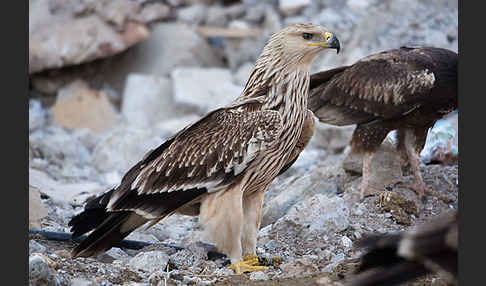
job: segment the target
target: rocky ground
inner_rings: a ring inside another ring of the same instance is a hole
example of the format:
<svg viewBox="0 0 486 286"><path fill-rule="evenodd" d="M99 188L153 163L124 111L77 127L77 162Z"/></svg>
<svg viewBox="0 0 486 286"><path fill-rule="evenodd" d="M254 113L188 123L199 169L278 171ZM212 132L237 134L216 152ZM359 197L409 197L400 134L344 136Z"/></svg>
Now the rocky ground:
<svg viewBox="0 0 486 286"><path fill-rule="evenodd" d="M323 24L338 35L342 46L341 54L325 53L317 58L312 68L316 71L351 63L370 53L405 45L432 45L457 51L457 1L380 0L316 1L307 0L253 1L213 1L177 0L155 1L81 1L29 0L29 229L69 233L68 222L72 216L80 212L86 200L118 184L124 173L148 151L182 128L216 107L224 105L237 96L242 89L254 61L271 33L290 23L306 21ZM375 157L372 183L382 194L359 201L361 158L348 156L348 142L354 126L340 128L318 123L312 141L292 167L273 182L265 197L262 227L259 233L257 254L268 271L237 275L227 268L228 259L208 254L208 247L196 217L174 215L147 230L136 230L128 239L155 243L141 250L113 248L101 257L72 259L69 255L74 243L53 241L31 233L29 243L29 285L297 285L342 285L351 274L362 251L354 247L355 241L370 232L400 231L446 211L457 208L458 193L457 136L457 113L437 124L430 133L422 157L421 169L425 182L434 192L425 202L420 202L412 191L403 187L413 179L409 172L401 167L390 136ZM443 285L443 281L438 277L430 276L409 285ZM173 248L169 245L184 246L183 250Z"/></svg>

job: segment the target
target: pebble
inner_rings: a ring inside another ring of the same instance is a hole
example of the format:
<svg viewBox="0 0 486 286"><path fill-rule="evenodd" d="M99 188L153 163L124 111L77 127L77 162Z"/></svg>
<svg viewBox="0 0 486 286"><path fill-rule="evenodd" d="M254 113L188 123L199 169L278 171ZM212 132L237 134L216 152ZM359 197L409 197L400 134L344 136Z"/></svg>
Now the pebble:
<svg viewBox="0 0 486 286"><path fill-rule="evenodd" d="M262 271L258 271L254 272L251 272L250 275L250 280L257 280L257 281L261 280L265 281L269 279L268 275L266 274Z"/></svg>

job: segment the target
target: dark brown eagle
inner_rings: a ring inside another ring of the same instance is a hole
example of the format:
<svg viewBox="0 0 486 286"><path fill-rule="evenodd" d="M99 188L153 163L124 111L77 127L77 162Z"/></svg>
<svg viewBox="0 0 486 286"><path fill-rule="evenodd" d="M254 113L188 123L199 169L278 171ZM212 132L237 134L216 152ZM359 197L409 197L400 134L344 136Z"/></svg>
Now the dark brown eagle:
<svg viewBox="0 0 486 286"><path fill-rule="evenodd" d="M240 96L227 106L214 110L195 123L188 126L148 154L125 174L119 186L87 203L84 211L72 218L69 223L75 237L94 230L83 242L73 249L73 257L95 255L107 250L137 228L149 222L149 226L174 213L197 215L217 248L228 256L236 273L264 269L256 265L258 261L255 255L256 239L260 224L264 194L272 180L294 161L311 138L313 130L313 115L307 108L311 63L317 54L327 48L339 49L339 42L334 35L321 26L310 24L294 24L273 35L257 60L246 85Z"/></svg>
<svg viewBox="0 0 486 286"><path fill-rule="evenodd" d="M339 126L357 124L351 140L351 152L364 153L363 168L363 177L361 187L361 197L376 193L369 184L370 168L374 152L377 150L390 131L397 130L398 148L401 153L403 161L409 163L417 183L409 187L421 198L427 190L420 173L419 164L419 155L424 146L428 131L436 121L457 108L457 53L446 49L431 47L402 47L368 56L349 66L345 66L314 74L311 78L308 108L323 122Z"/></svg>
<svg viewBox="0 0 486 286"><path fill-rule="evenodd" d="M390 234L372 235L359 240L356 246L367 248L367 252L362 256L360 265L356 271L357 276L353 277L348 286L396 285L412 280L430 273L436 273L440 275L450 283L457 284L458 262L458 230L459 226L458 215L457 211L452 211L402 233Z"/></svg>

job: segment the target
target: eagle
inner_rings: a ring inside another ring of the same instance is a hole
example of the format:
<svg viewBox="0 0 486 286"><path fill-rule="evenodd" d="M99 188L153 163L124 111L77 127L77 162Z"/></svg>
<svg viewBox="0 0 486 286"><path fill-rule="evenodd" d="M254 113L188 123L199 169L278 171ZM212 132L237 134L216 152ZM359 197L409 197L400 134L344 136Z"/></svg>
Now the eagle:
<svg viewBox="0 0 486 286"><path fill-rule="evenodd" d="M99 254L109 249L137 228L145 224L149 227L172 214L199 215L199 221L219 251L227 255L231 261L231 267L237 274L265 269L259 266L255 251L257 234L260 224L264 194L272 180L287 169L296 159L312 136L314 123L313 114L307 108L311 63L317 54L326 49L340 49L340 43L335 35L322 26L309 23L300 23L291 25L272 35L257 60L241 95L228 105L210 112L194 123L187 126L153 150L147 153L144 158L128 170L117 187L87 202L83 212L73 217L69 223L73 238L92 231L83 241L72 250L72 257L85 257Z"/></svg>
<svg viewBox="0 0 486 286"><path fill-rule="evenodd" d="M339 126L356 124L350 143L352 153L364 155L363 164L363 174L360 193L361 198L376 194L369 182L373 155L391 130L397 130L398 147L403 163L408 163L414 176L415 182L407 187L416 192L420 200L428 190L421 176L419 155L424 146L429 128L438 120L457 108L457 53L446 49L433 47L400 47L367 56L348 66L343 66L311 75L308 107L321 122Z"/></svg>
<svg viewBox="0 0 486 286"><path fill-rule="evenodd" d="M401 233L387 234L377 234L362 238L357 244L358 247L367 248L366 253L362 255L360 264L356 271L356 276L352 278L348 286L387 285L396 285L412 280L430 273L437 273L452 284L457 284L458 262L458 233L459 223L457 211L449 211L421 225L416 226L409 230Z"/></svg>

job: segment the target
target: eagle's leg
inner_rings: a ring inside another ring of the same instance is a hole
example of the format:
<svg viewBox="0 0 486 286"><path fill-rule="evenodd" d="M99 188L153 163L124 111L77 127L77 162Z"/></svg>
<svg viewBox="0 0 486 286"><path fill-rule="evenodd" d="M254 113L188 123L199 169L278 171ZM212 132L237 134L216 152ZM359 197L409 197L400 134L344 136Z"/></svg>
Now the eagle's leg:
<svg viewBox="0 0 486 286"><path fill-rule="evenodd" d="M266 188L265 188L243 197L243 209L244 217L242 237L241 241L242 243L243 262L245 265L245 271L258 271L267 269L267 267L259 266L258 258L256 255L256 244L258 231L260 227L264 195Z"/></svg>
<svg viewBox="0 0 486 286"><path fill-rule="evenodd" d="M369 179L371 176L371 171L372 161L374 156L374 152L365 152L363 158L362 179L360 197L362 201L365 197L374 195L378 192L375 190L370 186Z"/></svg>
<svg viewBox="0 0 486 286"><path fill-rule="evenodd" d="M208 194L202 199L200 210L200 221L211 241L215 243L218 250L226 254L230 259L233 266L242 259L242 254L241 235L243 227L242 191L239 184L228 189Z"/></svg>
<svg viewBox="0 0 486 286"><path fill-rule="evenodd" d="M426 133L427 135L427 130L420 129L416 130L407 129L404 131L405 135L403 140L400 144L407 154L409 163L415 180L415 183L411 185L406 185L406 187L414 191L418 195L419 199L422 199L424 194L429 192L422 178L420 170L420 151L425 143Z"/></svg>
<svg viewBox="0 0 486 286"><path fill-rule="evenodd" d="M394 128L391 126L385 125L381 123L372 123L366 124L358 125L353 133L351 140L351 152L364 154L363 158L362 179L360 197L362 201L367 196L371 196L375 195L381 191L370 184L370 180L372 172L372 162L375 153L387 135Z"/></svg>

